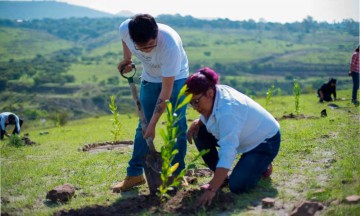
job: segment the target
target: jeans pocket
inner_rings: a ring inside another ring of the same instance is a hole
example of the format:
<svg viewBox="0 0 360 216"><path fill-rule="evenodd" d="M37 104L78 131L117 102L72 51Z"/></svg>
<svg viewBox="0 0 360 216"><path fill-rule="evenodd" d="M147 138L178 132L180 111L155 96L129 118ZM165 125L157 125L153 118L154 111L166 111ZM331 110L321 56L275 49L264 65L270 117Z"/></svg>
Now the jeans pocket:
<svg viewBox="0 0 360 216"><path fill-rule="evenodd" d="M146 86L149 82L145 80L142 80L141 84L144 86Z"/></svg>

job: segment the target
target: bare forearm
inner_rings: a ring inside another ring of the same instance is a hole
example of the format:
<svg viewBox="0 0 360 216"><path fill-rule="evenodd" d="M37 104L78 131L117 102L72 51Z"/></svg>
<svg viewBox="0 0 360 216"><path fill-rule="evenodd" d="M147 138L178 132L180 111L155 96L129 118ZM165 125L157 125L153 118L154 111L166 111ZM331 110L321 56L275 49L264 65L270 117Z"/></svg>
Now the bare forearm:
<svg viewBox="0 0 360 216"><path fill-rule="evenodd" d="M216 168L213 179L210 182L210 186L211 190L217 191L221 186L224 181L228 176L229 169L223 168Z"/></svg>
<svg viewBox="0 0 360 216"><path fill-rule="evenodd" d="M154 110L152 118L150 122L151 123L154 125L155 125L161 116L164 111L165 111L166 105L165 101L170 99L173 89L174 81L174 77L164 77L162 80L162 89L160 93L156 104Z"/></svg>
<svg viewBox="0 0 360 216"><path fill-rule="evenodd" d="M156 125L161 116L165 109L165 100L160 97L159 97L156 103L152 117L149 123L149 124Z"/></svg>
<svg viewBox="0 0 360 216"><path fill-rule="evenodd" d="M123 59L126 60L131 60L132 58L132 54L130 50L126 44L126 43L122 41L123 51Z"/></svg>

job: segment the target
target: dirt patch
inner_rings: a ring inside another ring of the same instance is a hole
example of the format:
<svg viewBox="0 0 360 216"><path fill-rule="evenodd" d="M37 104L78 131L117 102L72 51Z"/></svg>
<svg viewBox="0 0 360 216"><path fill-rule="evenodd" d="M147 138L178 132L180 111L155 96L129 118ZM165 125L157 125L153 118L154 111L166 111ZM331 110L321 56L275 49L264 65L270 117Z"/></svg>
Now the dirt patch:
<svg viewBox="0 0 360 216"><path fill-rule="evenodd" d="M282 117L279 118L276 118L276 120L296 119L296 120L301 119L319 119L319 117L313 116L305 116L304 114L300 114L296 115L296 114L291 113L287 115L283 115Z"/></svg>
<svg viewBox="0 0 360 216"><path fill-rule="evenodd" d="M191 190L179 190L166 203L161 203L158 197L153 195L142 195L126 199L122 199L110 206L101 206L97 205L86 207L82 209L74 209L58 212L53 215L57 216L83 216L96 215L100 216L115 215L133 215L141 213L154 214L166 214L189 215L194 215L199 211L195 201L203 192L199 190L189 189ZM218 206L223 206L218 211L223 211L230 210L232 205L230 204L234 203L234 195L220 191L215 198L214 202L217 202ZM206 210L210 211L213 210L211 206Z"/></svg>
<svg viewBox="0 0 360 216"><path fill-rule="evenodd" d="M80 148L79 151L90 152L97 152L101 151L112 150L122 148L128 148L128 147L133 145L133 141L109 141L105 142L93 143L84 145L84 147Z"/></svg>

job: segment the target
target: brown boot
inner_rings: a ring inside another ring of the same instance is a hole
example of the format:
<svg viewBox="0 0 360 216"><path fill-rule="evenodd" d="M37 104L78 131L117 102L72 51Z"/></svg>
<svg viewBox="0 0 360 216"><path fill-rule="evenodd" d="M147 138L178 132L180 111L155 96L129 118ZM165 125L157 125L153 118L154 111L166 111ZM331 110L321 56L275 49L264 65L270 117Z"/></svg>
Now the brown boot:
<svg viewBox="0 0 360 216"><path fill-rule="evenodd" d="M127 191L133 188L133 187L141 185L146 183L145 179L142 174L138 176L127 176L124 181L118 183L112 187L113 192L116 193Z"/></svg>

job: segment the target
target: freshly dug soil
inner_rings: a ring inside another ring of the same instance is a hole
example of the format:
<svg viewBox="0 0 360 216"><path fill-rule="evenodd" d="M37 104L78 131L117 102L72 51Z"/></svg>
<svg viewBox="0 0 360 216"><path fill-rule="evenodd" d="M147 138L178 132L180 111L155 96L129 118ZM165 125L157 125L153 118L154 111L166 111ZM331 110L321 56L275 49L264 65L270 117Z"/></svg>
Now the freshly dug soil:
<svg viewBox="0 0 360 216"><path fill-rule="evenodd" d="M189 215L193 215L200 210L196 205L196 200L202 193L202 191L193 189L191 190L180 190L165 203L160 202L159 198L153 195L142 195L122 200L119 201L110 206L101 206L99 205L89 206L82 209L72 209L70 210L57 212L54 216L93 216L134 215L141 213L147 212L147 214L163 214ZM230 209L234 200L232 193L227 193L220 191L214 199L213 202L217 202L217 206L222 206L221 211L231 210ZM210 211L212 210L211 206L206 210Z"/></svg>
<svg viewBox="0 0 360 216"><path fill-rule="evenodd" d="M112 150L120 148L127 148L132 145L133 145L133 141L106 141L108 142L103 142L87 144L83 147L79 149L80 151L89 152L97 152L107 150Z"/></svg>

